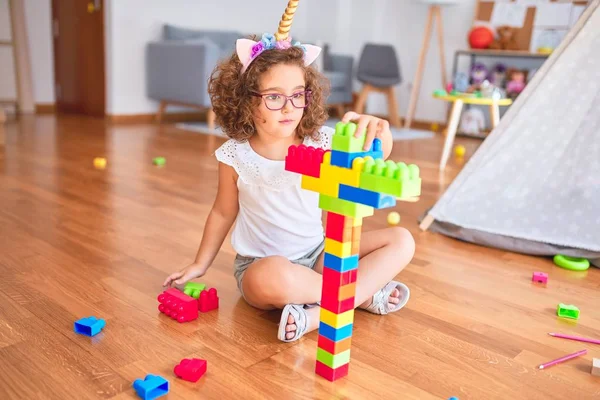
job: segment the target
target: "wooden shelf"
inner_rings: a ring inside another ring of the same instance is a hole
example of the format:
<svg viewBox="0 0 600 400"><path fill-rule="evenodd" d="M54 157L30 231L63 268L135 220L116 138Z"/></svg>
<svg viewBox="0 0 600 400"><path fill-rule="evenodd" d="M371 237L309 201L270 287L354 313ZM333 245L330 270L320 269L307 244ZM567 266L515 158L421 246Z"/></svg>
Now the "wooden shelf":
<svg viewBox="0 0 600 400"><path fill-rule="evenodd" d="M470 55L480 56L499 57L511 57L534 58L547 58L551 55L549 54L533 53L528 51L514 50L501 50L479 49L464 49L455 51L457 54Z"/></svg>

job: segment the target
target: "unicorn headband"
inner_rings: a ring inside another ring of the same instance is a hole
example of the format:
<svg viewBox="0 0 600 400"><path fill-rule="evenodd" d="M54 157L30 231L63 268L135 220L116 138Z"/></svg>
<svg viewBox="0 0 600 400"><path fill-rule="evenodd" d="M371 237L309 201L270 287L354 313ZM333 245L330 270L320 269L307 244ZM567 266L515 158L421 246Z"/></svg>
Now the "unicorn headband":
<svg viewBox="0 0 600 400"><path fill-rule="evenodd" d="M274 49L286 49L294 46L302 48L304 52L304 65L308 66L315 61L322 49L317 46L296 42L292 44L289 34L295 12L298 6L299 0L289 0L287 6L279 24L277 33L274 35L267 33L263 34L261 40L257 42L249 39L238 39L236 43L236 52L242 64L241 74L244 73L252 62L264 51Z"/></svg>

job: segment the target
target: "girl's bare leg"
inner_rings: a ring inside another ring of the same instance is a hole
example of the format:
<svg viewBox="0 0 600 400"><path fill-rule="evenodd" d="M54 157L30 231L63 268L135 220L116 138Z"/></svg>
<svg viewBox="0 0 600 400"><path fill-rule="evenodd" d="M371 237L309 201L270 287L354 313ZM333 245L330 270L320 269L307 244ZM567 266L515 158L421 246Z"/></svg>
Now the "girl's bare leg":
<svg viewBox="0 0 600 400"><path fill-rule="evenodd" d="M252 264L246 271L242 283L242 287L247 301L256 308L267 309L282 308L287 304L311 304L320 301L321 294L323 263L323 255L321 255L313 270L292 263L284 257L267 257ZM355 298L355 307L367 307L371 302L372 296L396 276L413 258L415 247L414 240L409 232L403 228L394 227L362 233L359 255L360 259ZM318 328L320 307L315 307L307 310L309 322L307 332ZM292 338L297 327L290 315L286 329L288 338ZM400 293L395 289L390 296L389 303L397 304Z"/></svg>

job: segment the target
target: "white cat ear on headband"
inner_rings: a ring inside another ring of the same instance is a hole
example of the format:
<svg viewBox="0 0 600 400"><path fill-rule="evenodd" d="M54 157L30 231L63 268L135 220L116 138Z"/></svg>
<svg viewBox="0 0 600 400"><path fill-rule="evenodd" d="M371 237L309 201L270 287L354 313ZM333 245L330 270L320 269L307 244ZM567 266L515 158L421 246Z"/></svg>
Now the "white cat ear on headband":
<svg viewBox="0 0 600 400"><path fill-rule="evenodd" d="M241 73L244 73L253 60L263 51L267 49L257 50L252 51L254 47L258 42L248 39L238 39L236 42L236 53L242 64ZM302 44L305 50L304 61L304 65L308 66L316 60L322 49L317 46L306 44Z"/></svg>

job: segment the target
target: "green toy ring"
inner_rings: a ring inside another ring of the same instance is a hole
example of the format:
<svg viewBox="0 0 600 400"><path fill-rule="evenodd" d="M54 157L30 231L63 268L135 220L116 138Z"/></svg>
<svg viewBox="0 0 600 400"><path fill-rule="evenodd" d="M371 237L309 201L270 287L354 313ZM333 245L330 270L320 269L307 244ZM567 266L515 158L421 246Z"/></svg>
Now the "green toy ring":
<svg viewBox="0 0 600 400"><path fill-rule="evenodd" d="M579 258L571 257L563 255L556 255L553 260L556 265L563 268L570 270L577 271L583 271L587 270L590 266L589 260L583 258Z"/></svg>

